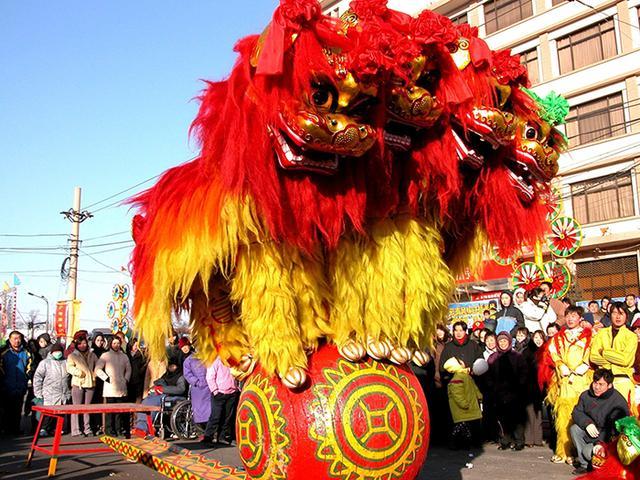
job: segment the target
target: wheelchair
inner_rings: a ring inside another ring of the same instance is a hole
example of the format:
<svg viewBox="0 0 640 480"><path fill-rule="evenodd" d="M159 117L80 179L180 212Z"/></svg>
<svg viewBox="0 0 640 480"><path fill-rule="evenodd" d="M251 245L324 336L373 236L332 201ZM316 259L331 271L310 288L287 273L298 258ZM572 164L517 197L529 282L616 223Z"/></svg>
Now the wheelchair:
<svg viewBox="0 0 640 480"><path fill-rule="evenodd" d="M197 438L204 433L204 429L193 421L193 414L191 402L191 396L189 391L187 397L181 396L173 396L169 397L165 396L161 399L161 411L154 416L153 425L157 436L162 439L168 439L166 438L188 440Z"/></svg>
<svg viewBox="0 0 640 480"><path fill-rule="evenodd" d="M204 430L201 425L194 422L193 415L190 392L187 398L175 404L170 417L170 427L174 435L183 440L195 439L204 434Z"/></svg>
<svg viewBox="0 0 640 480"><path fill-rule="evenodd" d="M170 396L172 397L163 396L161 399L161 412L156 412L153 416L153 427L156 433L156 436L162 439L166 439L171 437L175 434L171 428L171 423L170 419L174 408L177 404L186 400L186 397L182 396Z"/></svg>

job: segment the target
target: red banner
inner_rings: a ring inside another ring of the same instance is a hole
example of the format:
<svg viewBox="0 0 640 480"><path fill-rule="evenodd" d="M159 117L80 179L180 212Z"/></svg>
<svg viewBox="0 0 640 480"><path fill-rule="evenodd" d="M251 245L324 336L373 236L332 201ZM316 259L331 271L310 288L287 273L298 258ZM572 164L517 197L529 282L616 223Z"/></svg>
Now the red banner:
<svg viewBox="0 0 640 480"><path fill-rule="evenodd" d="M68 315L68 303L64 301L58 301L56 305L54 329L56 337L60 338L66 336L67 325Z"/></svg>
<svg viewBox="0 0 640 480"><path fill-rule="evenodd" d="M482 301L498 299L503 291L489 291L491 292L471 293L470 292L470 297L471 301Z"/></svg>
<svg viewBox="0 0 640 480"><path fill-rule="evenodd" d="M466 268L464 272L456 278L457 284L463 284L481 281L487 281L511 278L513 271L513 265L502 266L491 260L482 261L482 265L478 268L478 274L474 275L469 268Z"/></svg>

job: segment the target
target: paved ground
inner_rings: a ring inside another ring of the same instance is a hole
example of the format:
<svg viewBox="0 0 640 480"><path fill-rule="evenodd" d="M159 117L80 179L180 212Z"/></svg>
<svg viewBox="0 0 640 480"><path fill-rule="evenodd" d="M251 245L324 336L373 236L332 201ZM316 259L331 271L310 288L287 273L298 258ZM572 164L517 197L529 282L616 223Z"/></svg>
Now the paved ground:
<svg viewBox="0 0 640 480"><path fill-rule="evenodd" d="M554 465L549 462L550 452L547 448L539 447L518 452L497 450L494 445L486 445L483 450L476 450L471 453L437 448L433 448L418 480L505 480L535 478L550 480L567 480L572 478L570 466L564 465ZM141 465L129 463L116 454L94 454L81 457L62 457L58 463L58 478L68 480L120 479L131 478L150 480L166 478ZM0 478L9 480L38 479L46 478L49 457L36 453L30 469L25 469L24 464L30 444L28 437L16 438L0 438ZM176 445L209 455L230 465L239 466L239 459L235 448L201 449L197 442L176 442Z"/></svg>

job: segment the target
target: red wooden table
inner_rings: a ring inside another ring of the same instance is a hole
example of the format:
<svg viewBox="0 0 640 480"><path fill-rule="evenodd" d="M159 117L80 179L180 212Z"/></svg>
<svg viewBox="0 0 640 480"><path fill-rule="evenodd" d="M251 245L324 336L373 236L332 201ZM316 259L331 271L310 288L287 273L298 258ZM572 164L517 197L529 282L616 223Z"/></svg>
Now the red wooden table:
<svg viewBox="0 0 640 480"><path fill-rule="evenodd" d="M86 445L99 444L99 440L92 440L76 442L67 442L63 445L76 447L61 449L62 433L65 415L76 414L146 413L150 435L154 435L152 412L162 411L160 406L150 406L133 403L116 403L112 404L66 405L35 405L31 409L41 413L40 418L27 459L27 467L30 465L34 452L38 451L51 456L48 473L48 478L55 475L58 455L111 452L112 450L106 446L94 447L86 447ZM45 416L57 419L52 444L39 445L41 425Z"/></svg>

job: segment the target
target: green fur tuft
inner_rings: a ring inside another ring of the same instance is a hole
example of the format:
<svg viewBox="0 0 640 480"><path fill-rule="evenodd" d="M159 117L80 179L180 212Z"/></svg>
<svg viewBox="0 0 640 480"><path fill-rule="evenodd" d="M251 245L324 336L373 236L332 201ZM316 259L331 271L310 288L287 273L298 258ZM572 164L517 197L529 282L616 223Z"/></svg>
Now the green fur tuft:
<svg viewBox="0 0 640 480"><path fill-rule="evenodd" d="M565 123L565 119L569 112L569 105L567 100L562 96L552 91L546 97L542 98L531 90L524 88L523 89L539 106L539 114L541 119L555 126Z"/></svg>

